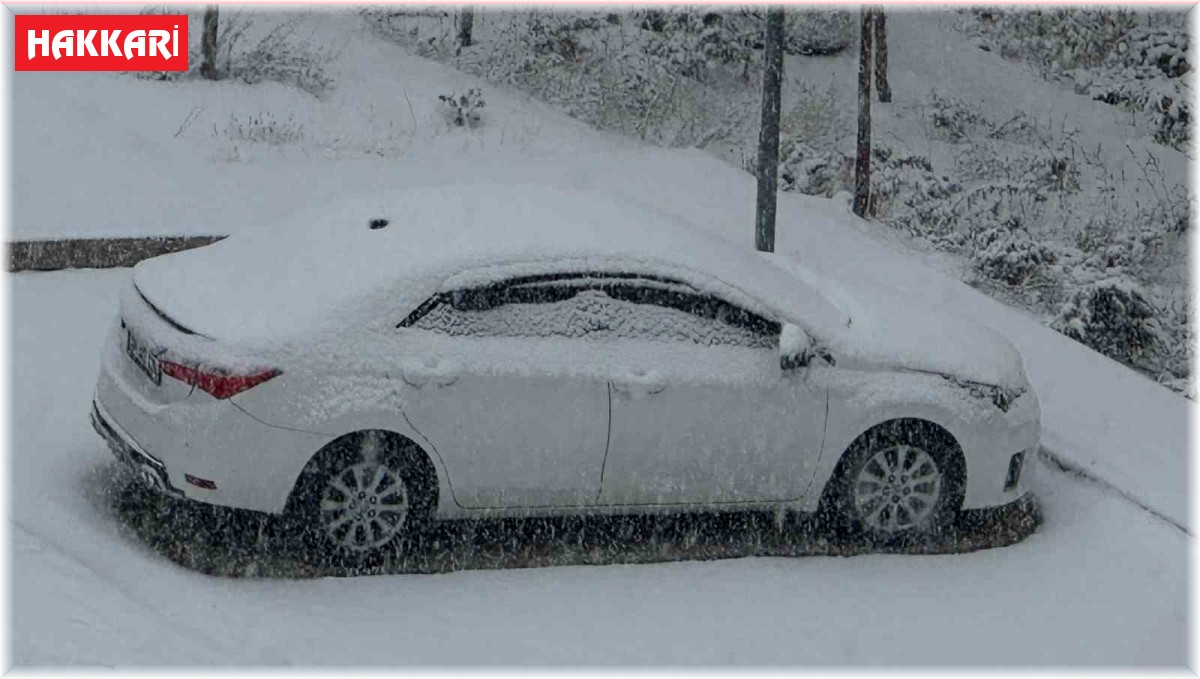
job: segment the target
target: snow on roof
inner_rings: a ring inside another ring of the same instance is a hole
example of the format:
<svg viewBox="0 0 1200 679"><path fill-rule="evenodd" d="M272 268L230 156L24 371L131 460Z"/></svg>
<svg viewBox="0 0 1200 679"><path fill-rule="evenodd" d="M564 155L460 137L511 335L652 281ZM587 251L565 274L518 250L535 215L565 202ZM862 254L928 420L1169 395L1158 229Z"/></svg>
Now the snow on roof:
<svg viewBox="0 0 1200 679"><path fill-rule="evenodd" d="M207 247L148 260L135 268L135 280L145 296L184 325L214 337L249 343L277 340L322 325L369 300L412 308L454 275L456 284L479 284L525 271L629 271L688 279L754 311L810 327L835 327L845 319L809 285L752 250L739 246L651 208L587 191L529 185L463 184L411 188L390 193L353 196L315 211L303 211L280 223L232 237ZM387 219L387 227L370 229L371 220Z"/></svg>

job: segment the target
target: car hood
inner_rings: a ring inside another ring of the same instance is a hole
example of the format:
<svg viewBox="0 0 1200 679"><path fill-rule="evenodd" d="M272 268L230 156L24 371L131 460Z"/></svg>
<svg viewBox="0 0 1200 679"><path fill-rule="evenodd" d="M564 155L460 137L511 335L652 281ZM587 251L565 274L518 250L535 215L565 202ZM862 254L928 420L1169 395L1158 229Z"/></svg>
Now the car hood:
<svg viewBox="0 0 1200 679"><path fill-rule="evenodd" d="M840 353L846 362L864 366L887 367L936 373L976 382L1011 388L1024 388L1027 383L1021 355L1006 339L988 328L963 317L944 312L917 309L899 299L894 306L878 305L877 300L862 306L858 313L851 313L851 322Z"/></svg>
<svg viewBox="0 0 1200 679"><path fill-rule="evenodd" d="M911 297L860 283L850 284L820 275L795 261L780 257L775 261L819 292L843 315L843 321L838 327L808 328L827 347L839 366L851 369L899 369L935 373L970 381L1016 389L1027 388L1027 379L1021 354L1004 337L980 323L956 314L922 305Z"/></svg>

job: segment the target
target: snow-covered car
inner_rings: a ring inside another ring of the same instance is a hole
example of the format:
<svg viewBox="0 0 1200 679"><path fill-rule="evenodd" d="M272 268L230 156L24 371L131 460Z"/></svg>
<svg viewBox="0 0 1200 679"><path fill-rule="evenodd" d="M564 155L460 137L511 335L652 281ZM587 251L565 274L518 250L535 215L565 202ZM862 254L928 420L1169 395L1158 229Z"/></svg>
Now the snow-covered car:
<svg viewBox="0 0 1200 679"><path fill-rule="evenodd" d="M469 517L766 508L819 513L869 537L887 540L940 530L963 508L1001 507L1024 496L1040 432L1039 406L1016 350L993 332L955 317L915 309L891 292L843 288L787 257L756 252L649 208L579 191L522 186L431 187L360 198L201 248L142 261L134 269L105 346L92 411L93 424L118 456L161 493L216 505L285 515L330 550L352 556L394 549L431 520Z"/></svg>

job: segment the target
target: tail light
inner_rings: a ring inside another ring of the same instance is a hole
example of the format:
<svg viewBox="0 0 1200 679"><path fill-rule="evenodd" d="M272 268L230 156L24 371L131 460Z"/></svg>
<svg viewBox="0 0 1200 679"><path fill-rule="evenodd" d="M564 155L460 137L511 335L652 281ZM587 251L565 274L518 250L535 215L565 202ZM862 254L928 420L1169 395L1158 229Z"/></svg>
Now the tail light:
<svg viewBox="0 0 1200 679"><path fill-rule="evenodd" d="M218 399L226 399L269 380L282 373L275 369L268 369L246 374L234 374L210 368L205 369L187 366L160 358L159 363L162 373L190 385L197 387Z"/></svg>

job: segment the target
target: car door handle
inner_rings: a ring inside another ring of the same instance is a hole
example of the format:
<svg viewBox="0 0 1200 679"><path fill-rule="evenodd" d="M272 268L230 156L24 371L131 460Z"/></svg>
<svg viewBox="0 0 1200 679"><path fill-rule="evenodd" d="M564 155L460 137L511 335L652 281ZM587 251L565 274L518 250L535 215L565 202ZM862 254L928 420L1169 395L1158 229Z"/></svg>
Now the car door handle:
<svg viewBox="0 0 1200 679"><path fill-rule="evenodd" d="M613 388L619 392L628 395L644 394L653 395L663 392L667 386L666 380L660 375L652 371L646 372L634 371L612 382Z"/></svg>
<svg viewBox="0 0 1200 679"><path fill-rule="evenodd" d="M459 380L461 369L457 364L434 356L430 356L404 363L401 367L401 377L406 384L418 388L422 388L428 384L439 388L452 385Z"/></svg>

